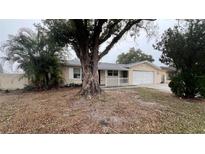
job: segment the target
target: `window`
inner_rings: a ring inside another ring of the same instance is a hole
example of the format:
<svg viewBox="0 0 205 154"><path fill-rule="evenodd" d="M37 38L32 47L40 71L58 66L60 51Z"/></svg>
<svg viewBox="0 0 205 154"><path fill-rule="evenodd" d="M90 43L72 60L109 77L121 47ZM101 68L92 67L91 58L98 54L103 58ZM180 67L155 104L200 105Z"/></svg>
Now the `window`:
<svg viewBox="0 0 205 154"><path fill-rule="evenodd" d="M81 77L80 72L80 68L73 68L73 78L76 79L80 79Z"/></svg>
<svg viewBox="0 0 205 154"><path fill-rule="evenodd" d="M113 76L118 76L118 71L114 70L113 72Z"/></svg>
<svg viewBox="0 0 205 154"><path fill-rule="evenodd" d="M108 76L118 76L118 71L116 70L108 70Z"/></svg>
<svg viewBox="0 0 205 154"><path fill-rule="evenodd" d="M128 71L121 71L120 77L125 78L129 77L128 76Z"/></svg>
<svg viewBox="0 0 205 154"><path fill-rule="evenodd" d="M112 70L108 70L108 76L112 76Z"/></svg>

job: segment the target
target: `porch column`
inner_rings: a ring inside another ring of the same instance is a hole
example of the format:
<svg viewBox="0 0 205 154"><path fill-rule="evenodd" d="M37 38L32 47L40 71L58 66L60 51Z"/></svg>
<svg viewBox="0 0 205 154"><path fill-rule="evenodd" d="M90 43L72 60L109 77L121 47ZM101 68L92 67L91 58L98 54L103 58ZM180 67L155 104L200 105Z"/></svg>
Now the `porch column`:
<svg viewBox="0 0 205 154"><path fill-rule="evenodd" d="M167 83L167 74L165 74L164 77L164 83Z"/></svg>
<svg viewBox="0 0 205 154"><path fill-rule="evenodd" d="M118 86L120 86L120 71L118 69Z"/></svg>

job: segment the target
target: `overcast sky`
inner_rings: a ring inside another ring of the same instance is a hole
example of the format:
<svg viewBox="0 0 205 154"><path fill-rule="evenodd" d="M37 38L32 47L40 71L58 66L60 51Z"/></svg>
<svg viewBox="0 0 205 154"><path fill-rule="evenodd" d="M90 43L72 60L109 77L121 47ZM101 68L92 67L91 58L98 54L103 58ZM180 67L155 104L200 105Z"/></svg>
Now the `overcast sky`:
<svg viewBox="0 0 205 154"><path fill-rule="evenodd" d="M144 53L152 55L155 60L154 64L158 65L159 66L164 65L159 62L160 52L153 49L152 44L155 43L156 37L153 37L149 42L144 32L141 32L141 34L135 41L128 36L124 38L112 48L110 52L101 60L104 62L108 62L115 63L118 55L123 52L128 52L128 51L131 47L140 48ZM33 23L37 23L41 21L39 20L17 20L19 19L11 20L6 20L0 19L0 44L1 44L7 40L9 34L16 34L19 29L20 28L25 27L29 28L34 29ZM176 24L176 20L159 20L155 21L158 26L158 37L162 36L161 35L167 28L172 27ZM4 69L8 70L9 69L7 65L8 64L5 64ZM2 53L0 53L1 57Z"/></svg>

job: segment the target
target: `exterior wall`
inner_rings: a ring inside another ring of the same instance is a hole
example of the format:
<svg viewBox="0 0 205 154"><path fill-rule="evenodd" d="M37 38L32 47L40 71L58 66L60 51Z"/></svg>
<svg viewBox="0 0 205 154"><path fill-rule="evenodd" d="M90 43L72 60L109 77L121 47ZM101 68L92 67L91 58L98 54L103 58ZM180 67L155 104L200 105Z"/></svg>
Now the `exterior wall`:
<svg viewBox="0 0 205 154"><path fill-rule="evenodd" d="M69 67L63 66L62 67L62 76L64 80L64 83L65 85L69 83Z"/></svg>
<svg viewBox="0 0 205 154"><path fill-rule="evenodd" d="M174 71L172 69L172 71L165 69L163 69L163 72L165 72L166 78L166 79L165 83L169 83L171 81L170 77L170 73L171 75Z"/></svg>
<svg viewBox="0 0 205 154"><path fill-rule="evenodd" d="M148 64L144 63L137 65L130 68L129 71L128 75L129 79L129 85L132 85L133 81L133 71L150 71L154 73L154 82L155 84L160 83L161 83L162 79L162 75L165 75L165 83L166 81L166 77L167 73L165 71L161 70L158 69L153 67Z"/></svg>
<svg viewBox="0 0 205 154"><path fill-rule="evenodd" d="M80 79L74 79L73 76L73 69L74 67L63 66L62 69L62 77L64 78L64 82L65 86L67 84L75 83L73 84L81 84L82 82L82 69L79 67L76 68L80 68L81 74L81 75Z"/></svg>
<svg viewBox="0 0 205 154"><path fill-rule="evenodd" d="M25 78L23 78L23 74L0 74L0 89L3 90L10 90L23 89L27 84L28 86L28 80Z"/></svg>
<svg viewBox="0 0 205 154"><path fill-rule="evenodd" d="M113 77L109 78L109 79L108 81L107 70L100 70L100 84L102 85L109 86L126 85L128 84L126 83L120 83L120 84L117 82L123 82L124 80L123 78L123 81L120 77L120 72L119 70L118 75L117 77ZM82 84L82 69L81 72L81 78L79 79L74 79L73 76L73 68L75 67L69 66L71 67L65 66L63 66L62 69L62 77L64 78L64 82L65 86L67 84L75 83L73 84ZM78 68L80 68L79 66Z"/></svg>
<svg viewBox="0 0 205 154"><path fill-rule="evenodd" d="M161 83L163 80L162 79L164 75L164 83L167 83L167 78L166 80L167 76L167 73L165 71L161 70L162 71L157 71L156 82L157 83Z"/></svg>
<svg viewBox="0 0 205 154"><path fill-rule="evenodd" d="M165 77L165 83L168 83L168 80L166 80L168 73L167 75L166 71L157 69L152 66L148 65L150 64L142 63L144 64L137 65L130 68L128 72L128 81L129 85L132 85L133 79L133 71L152 71L154 74L154 83L161 83L163 74ZM82 82L82 75L80 79L74 79L73 76L73 69L74 67L63 66L62 68L62 72L64 80L64 84L71 84L69 83L81 84ZM100 70L100 80L101 85L109 85L107 77L107 70ZM78 68L80 68L79 66ZM127 85L126 83L125 85ZM81 71L82 73L82 70Z"/></svg>

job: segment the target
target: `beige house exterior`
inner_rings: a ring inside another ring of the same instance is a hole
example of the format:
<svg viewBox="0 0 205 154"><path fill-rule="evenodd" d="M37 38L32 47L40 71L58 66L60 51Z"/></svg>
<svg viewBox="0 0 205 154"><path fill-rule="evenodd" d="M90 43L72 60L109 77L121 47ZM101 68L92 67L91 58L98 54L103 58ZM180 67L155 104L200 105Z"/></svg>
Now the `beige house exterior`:
<svg viewBox="0 0 205 154"><path fill-rule="evenodd" d="M129 70L129 85L133 85L133 72L138 71L148 72L152 72L153 74L153 84L166 83L170 81L167 81L167 75L168 77L167 71L163 70L159 67L147 61L142 62L133 64L132 64Z"/></svg>
<svg viewBox="0 0 205 154"><path fill-rule="evenodd" d="M143 61L141 62L130 64L123 64L103 63L99 63L98 67L99 69L99 81L101 86L122 86L128 85L149 84L154 84L165 83L170 82L167 80L168 74L167 70L161 68L147 61ZM62 67L63 72L64 84L72 84L70 83L77 84L81 84L82 82L82 71L81 66L79 61L75 61L73 60L74 61L69 61L64 65Z"/></svg>
<svg viewBox="0 0 205 154"><path fill-rule="evenodd" d="M150 84L154 84L165 83L169 82L168 77L168 71L167 69L163 69L147 61L143 61L141 62L130 64L125 64L103 63L99 63L98 67L99 71L99 82L101 86L111 87L114 86L127 86L131 85ZM64 80L64 85L75 84L81 84L82 82L82 71L80 63L78 60L70 60L62 64L62 76ZM0 89L5 90L10 90L21 89L28 85L28 80L25 78L23 78L23 74L6 74L0 73Z"/></svg>

